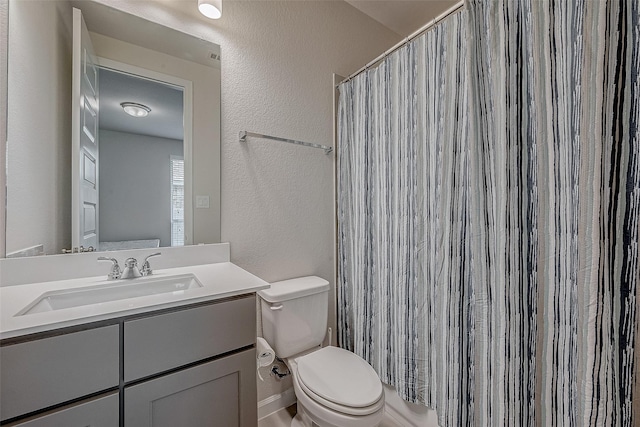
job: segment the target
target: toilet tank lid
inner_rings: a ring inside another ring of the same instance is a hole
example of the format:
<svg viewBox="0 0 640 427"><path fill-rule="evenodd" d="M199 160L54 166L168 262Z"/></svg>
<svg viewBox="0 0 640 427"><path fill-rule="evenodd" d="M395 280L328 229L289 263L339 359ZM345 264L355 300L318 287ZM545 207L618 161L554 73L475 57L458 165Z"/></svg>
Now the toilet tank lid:
<svg viewBox="0 0 640 427"><path fill-rule="evenodd" d="M271 288L258 291L258 295L267 302L274 303L281 302L314 294L329 291L329 281L316 276L308 276L271 283Z"/></svg>

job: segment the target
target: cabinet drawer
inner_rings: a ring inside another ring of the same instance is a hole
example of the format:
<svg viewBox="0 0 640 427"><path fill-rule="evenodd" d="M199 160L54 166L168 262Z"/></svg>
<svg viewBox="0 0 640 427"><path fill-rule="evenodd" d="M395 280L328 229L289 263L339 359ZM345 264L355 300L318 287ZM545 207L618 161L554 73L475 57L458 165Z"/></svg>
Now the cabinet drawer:
<svg viewBox="0 0 640 427"><path fill-rule="evenodd" d="M175 368L255 343L256 319L255 295L241 298L125 322L124 327L124 381L128 382Z"/></svg>
<svg viewBox="0 0 640 427"><path fill-rule="evenodd" d="M40 427L63 426L114 427L119 427L119 396L117 391L108 395L99 397L60 408L45 414L15 423L10 424L6 427Z"/></svg>
<svg viewBox="0 0 640 427"><path fill-rule="evenodd" d="M0 410L3 420L12 418L87 395L118 386L119 382L119 327L114 325L105 327L0 347Z"/></svg>

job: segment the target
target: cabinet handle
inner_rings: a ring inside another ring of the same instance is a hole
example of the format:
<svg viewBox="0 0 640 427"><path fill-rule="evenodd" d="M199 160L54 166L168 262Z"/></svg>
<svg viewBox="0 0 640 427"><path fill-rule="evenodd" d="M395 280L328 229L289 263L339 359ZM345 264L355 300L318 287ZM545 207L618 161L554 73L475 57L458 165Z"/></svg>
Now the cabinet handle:
<svg viewBox="0 0 640 427"><path fill-rule="evenodd" d="M282 310L283 306L282 304L277 304L279 305L271 305L270 308L273 312L274 311Z"/></svg>

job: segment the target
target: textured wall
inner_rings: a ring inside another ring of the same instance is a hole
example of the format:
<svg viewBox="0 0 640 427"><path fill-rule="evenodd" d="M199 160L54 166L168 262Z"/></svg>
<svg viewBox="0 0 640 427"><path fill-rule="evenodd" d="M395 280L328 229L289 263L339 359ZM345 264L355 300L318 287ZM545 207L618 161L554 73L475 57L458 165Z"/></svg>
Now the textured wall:
<svg viewBox="0 0 640 427"><path fill-rule="evenodd" d="M220 44L222 56L221 224L222 241L230 242L233 262L269 282L305 275L319 275L335 286L334 255L335 232L333 155L327 157L322 151L265 140L251 140L245 144L238 143L238 131L247 130L333 146L333 103L332 73L348 75L398 41L400 37L346 3L339 1L224 1L222 18L217 21L204 20L197 12L194 2L126 2L114 0L99 0L112 6ZM290 381L267 380L258 384L258 400L280 392L291 386ZM335 332L335 310L331 303L330 322ZM330 297L335 301L333 289Z"/></svg>
<svg viewBox="0 0 640 427"><path fill-rule="evenodd" d="M222 172L222 240L231 242L232 261L269 282L305 275L320 275L335 285L334 238L335 234L333 154L327 157L322 151L265 140L249 140L245 146L237 142L237 131L248 130L332 146L333 96L332 73L348 75L397 41L397 36L343 2L226 2L224 12L224 25L230 33L228 39L222 40L223 163ZM278 384L268 380L259 384L259 400L284 389L288 383ZM330 304L330 322L335 332L334 304Z"/></svg>

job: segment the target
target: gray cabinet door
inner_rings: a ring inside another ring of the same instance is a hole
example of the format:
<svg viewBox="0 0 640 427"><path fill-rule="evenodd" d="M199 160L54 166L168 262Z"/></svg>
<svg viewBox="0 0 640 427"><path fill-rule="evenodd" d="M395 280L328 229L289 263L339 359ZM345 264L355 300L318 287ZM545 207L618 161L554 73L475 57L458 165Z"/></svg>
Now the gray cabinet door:
<svg viewBox="0 0 640 427"><path fill-rule="evenodd" d="M119 325L109 326L0 347L0 417L5 420L115 387L119 385Z"/></svg>
<svg viewBox="0 0 640 427"><path fill-rule="evenodd" d="M255 344L256 320L255 295L246 297L134 320L125 322L124 329L124 381L129 382L192 363L220 354Z"/></svg>
<svg viewBox="0 0 640 427"><path fill-rule="evenodd" d="M254 348L170 374L125 388L124 395L125 426L130 427L208 427L257 427L256 356Z"/></svg>
<svg viewBox="0 0 640 427"><path fill-rule="evenodd" d="M67 406L51 412L16 423L8 425L7 427L55 427L59 426L70 427L118 427L119 423L119 400L118 393L115 392L108 395L81 402L76 404Z"/></svg>

